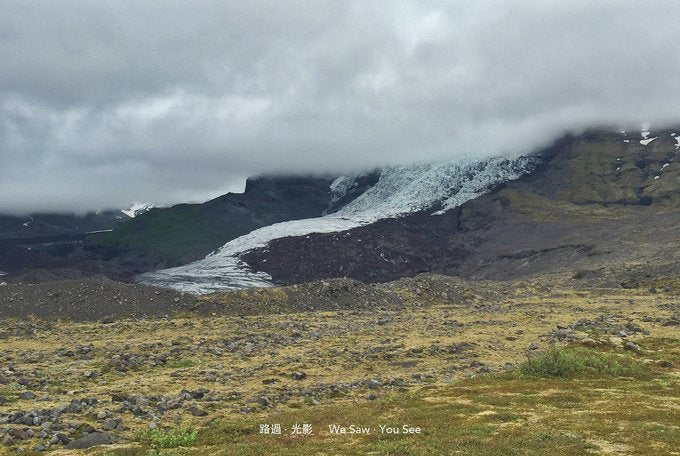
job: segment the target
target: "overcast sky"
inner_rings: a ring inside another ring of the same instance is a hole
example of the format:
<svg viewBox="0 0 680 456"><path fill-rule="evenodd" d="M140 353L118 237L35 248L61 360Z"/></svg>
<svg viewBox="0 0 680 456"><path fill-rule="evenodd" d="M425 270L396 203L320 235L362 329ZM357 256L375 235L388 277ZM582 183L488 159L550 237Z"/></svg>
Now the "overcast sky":
<svg viewBox="0 0 680 456"><path fill-rule="evenodd" d="M581 0L352 1L102 0L0 0L0 211L85 210L122 206L138 200L163 204L202 199L231 190L242 190L245 176L273 172L333 172L413 161L519 153L543 144L565 130L597 124L680 123L680 5L675 1Z"/></svg>

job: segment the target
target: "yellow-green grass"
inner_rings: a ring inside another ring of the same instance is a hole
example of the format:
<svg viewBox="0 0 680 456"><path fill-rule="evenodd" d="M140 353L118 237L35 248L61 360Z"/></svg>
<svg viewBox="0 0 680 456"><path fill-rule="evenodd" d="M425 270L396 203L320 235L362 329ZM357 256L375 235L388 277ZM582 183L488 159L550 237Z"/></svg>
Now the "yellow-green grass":
<svg viewBox="0 0 680 456"><path fill-rule="evenodd" d="M196 443L190 447L159 450L159 454L208 455L337 455L440 455L453 454L476 455L525 455L639 454L643 455L674 454L680 447L680 378L656 373L656 381L633 379L626 377L555 379L522 378L515 376L483 376L446 385L427 386L414 391L390 394L376 401L305 408L245 418L213 419L200 425ZM329 425L372 427L368 436L330 435ZM385 435L380 433L379 424L401 427L405 424L423 429L421 435ZM137 445L106 450L111 455L149 454L150 445L142 439ZM261 435L258 426L264 423L281 423L283 435ZM295 423L313 424L313 435L291 435L290 430Z"/></svg>
<svg viewBox="0 0 680 456"><path fill-rule="evenodd" d="M174 448L153 448L153 440L141 437L151 418L134 418L129 412L118 414L129 430L117 433L126 440L114 446L75 451L51 448L49 454L146 455L150 450L164 455L257 454L558 454L670 454L678 448L680 340L676 327L667 325L677 309L677 297L640 290L575 290L536 282L507 287L490 283L484 287L498 287L482 308L456 301L399 311L325 312L208 317L187 314L166 319L124 320L110 324L62 322L45 323L35 319L36 330L14 321L0 321L3 355L22 375L2 374L13 381L0 386L0 394L11 401L0 406L2 413L68 404L74 398L95 397L100 401L96 410L117 410L110 394L175 395L182 389L207 388L220 400L195 402L209 415L195 418L185 407L159 416L160 440L168 433L197 431L196 440L185 448L186 440ZM566 347L567 375L543 375L551 369L526 370L526 354L550 353L548 336L557 327L585 319L595 320L604 314L615 316L616 324L634 322L650 334L632 334L627 337L641 347L639 353L623 350L625 340L613 334L576 331L577 336L597 339L596 350L583 349L578 339ZM360 387L341 394L321 394L307 398L298 395L264 408L256 406L245 415L239 410L255 396L281 391L373 379L404 378L405 386L371 389ZM144 357L178 349L164 364L144 364L119 373L109 362L109 354L126 352ZM314 424L314 436L270 436L258 434L259 424L278 422L289 429L294 422ZM373 435L362 437L328 435L328 424L355 424L375 427ZM423 436L381 436L377 425L382 424L422 426ZM224 341L240 339L259 341L264 348L250 353L226 350ZM90 343L95 348L88 360L59 354ZM14 384L25 373L45 384L37 389ZM101 428L101 422L89 416L73 415L72 419ZM29 389L47 401L21 400L20 393ZM460 352L447 352L446 346L468 343L471 347ZM492 368L495 374L480 375L479 362ZM302 380L291 379L291 372L299 370L308 375ZM18 444L30 451L38 440ZM14 454L10 449L0 446L0 455ZM506 374L505 363L514 363L514 370ZM100 373L95 379L84 376L88 371ZM412 374L432 375L415 381ZM287 343L271 344L281 336ZM229 399L232 392L242 393L240 397ZM536 343L540 350L526 350ZM377 399L366 399L373 392Z"/></svg>

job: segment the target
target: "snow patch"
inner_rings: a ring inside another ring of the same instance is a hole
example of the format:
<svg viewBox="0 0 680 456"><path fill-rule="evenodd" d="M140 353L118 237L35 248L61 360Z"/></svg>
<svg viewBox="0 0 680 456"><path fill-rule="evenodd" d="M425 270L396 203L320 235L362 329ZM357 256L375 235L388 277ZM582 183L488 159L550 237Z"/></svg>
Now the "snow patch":
<svg viewBox="0 0 680 456"><path fill-rule="evenodd" d="M665 163L661 168L661 170L663 170L671 164L669 163Z"/></svg>
<svg viewBox="0 0 680 456"><path fill-rule="evenodd" d="M5 276L8 274L2 271L0 271L0 276Z"/></svg>
<svg viewBox="0 0 680 456"><path fill-rule="evenodd" d="M99 230L87 232L85 234L93 234L102 233L111 232L114 230L112 229L106 229L104 230Z"/></svg>
<svg viewBox="0 0 680 456"><path fill-rule="evenodd" d="M251 250L264 247L272 240L287 237L298 237L316 233L339 232L366 225L387 218L393 218L433 208L433 215L438 215L488 191L500 183L516 179L530 170L534 162L534 157L520 157L515 159L497 158L486 160L463 160L434 164L415 164L391 167L383 169L376 184L337 212L321 217L283 222L260 228L233 240L203 259L180 267L150 272L137 276L140 282L199 294L216 291L269 286L273 285L272 278L266 273L254 272L238 257ZM358 174L337 179L331 185L331 191L340 194L355 185Z"/></svg>
<svg viewBox="0 0 680 456"><path fill-rule="evenodd" d="M652 142L653 141L659 137L652 137L654 138L640 140L640 144L645 145L645 146Z"/></svg>
<svg viewBox="0 0 680 456"><path fill-rule="evenodd" d="M134 203L127 209L121 210L121 212L131 218L133 218L146 212L155 206L151 203Z"/></svg>
<svg viewBox="0 0 680 456"><path fill-rule="evenodd" d="M657 175L657 176L654 177L654 180L656 180L660 178L661 177Z"/></svg>

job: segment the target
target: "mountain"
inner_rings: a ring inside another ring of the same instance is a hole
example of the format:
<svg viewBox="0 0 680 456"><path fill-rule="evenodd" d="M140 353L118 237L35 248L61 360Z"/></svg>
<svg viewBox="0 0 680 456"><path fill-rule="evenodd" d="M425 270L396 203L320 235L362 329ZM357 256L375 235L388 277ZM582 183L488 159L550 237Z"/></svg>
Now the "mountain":
<svg viewBox="0 0 680 456"><path fill-rule="evenodd" d="M39 213L22 216L0 214L0 241L19 240L27 241L31 239L35 239L64 236L81 235L91 232L111 229L117 225L128 219L128 217L116 211L91 212L84 215Z"/></svg>
<svg viewBox="0 0 680 456"><path fill-rule="evenodd" d="M680 245L676 232L680 219L680 141L674 129L651 133L615 133L594 130L578 136L567 136L535 155L540 161L535 170L515 180L505 182L493 191L468 201L438 217L422 212L341 233L314 234L304 238L290 237L273 240L265 247L246 252L241 258L255 271L266 273L277 283L299 283L314 279L345 276L367 281L383 281L424 272L438 272L472 278L509 279L548 273L572 273L576 276L614 277L623 284L640 275L679 273Z"/></svg>
<svg viewBox="0 0 680 456"><path fill-rule="evenodd" d="M345 176L267 176L248 179L244 193L224 195L202 204L182 204L168 208L136 207L132 220L119 212L74 216L34 215L30 218L0 217L0 271L13 273L9 280L36 280L44 272L16 276L17 271L47 270L62 277L102 274L121 280L138 275L140 282L202 293L226 289L299 283L342 276L369 282L383 282L428 271L470 278L504 279L530 276L537 273L572 274L582 277L606 277L624 284L656 267L655 274L674 272L677 248L674 234L680 205L679 130L624 132L602 129L562 137L550 146L521 157L457 160L443 163L396 166Z"/></svg>
<svg viewBox="0 0 680 456"><path fill-rule="evenodd" d="M151 203L133 203L130 207L126 209L122 209L121 212L129 218L133 218L139 215L143 214L147 212L155 206Z"/></svg>
<svg viewBox="0 0 680 456"><path fill-rule="evenodd" d="M22 216L0 214L0 271L11 273L9 279L34 281L40 276L40 280L51 278L75 277L105 273L117 279L128 275L124 271L85 258L72 258L74 254L87 236L94 233L110 230L130 218L118 211L91 212L84 215L39 213ZM23 271L31 271L26 275L17 275ZM35 270L44 271L39 274Z"/></svg>
<svg viewBox="0 0 680 456"><path fill-rule="evenodd" d="M580 271L581 275L604 275L603 270L614 270L623 279L633 276L655 257L669 258L668 264L654 266L673 270L678 245L673 230L680 220L680 169L677 130L631 133L597 130L578 135L567 135L546 148L526 157L391 168L381 171L377 182L339 211L323 217L268 226L231 241L214 254L187 266L141 275L142 282L200 292L250 286L266 286L274 283L291 284L335 277L348 277L365 281L385 281L424 272L436 272L467 277L506 279L548 272ZM334 181L333 190L340 193L359 176L350 176Z"/></svg>
<svg viewBox="0 0 680 456"><path fill-rule="evenodd" d="M330 187L333 177L293 176L263 176L248 179L244 193L240 194L230 193L201 204L182 204L167 208L151 208L122 224L111 231L88 237L85 248L89 255L119 264L132 271L138 272L183 264L203 257L232 239L261 227L287 220L320 216L333 205Z"/></svg>
<svg viewBox="0 0 680 456"><path fill-rule="evenodd" d="M269 225L232 240L217 251L204 259L184 266L144 274L138 278L146 283L200 292L256 286L272 285L271 278L264 274L253 273L239 258L248 252L259 249L265 252L269 243L277 239L300 239L299 248L305 249L306 240L312 238L314 233L337 233L365 226L370 227L381 226L380 220L391 220L424 211L444 213L466 201L486 192L503 182L516 178L532 169L536 162L535 157L519 157L514 159L496 158L480 160L459 160L435 164L415 164L382 169L376 182L337 211L320 217L291 221ZM333 201L344 200L348 192L353 192L365 178L364 174L338 178L330 186ZM322 254L343 256L344 252L331 252L323 245ZM288 252L293 258L303 252Z"/></svg>
<svg viewBox="0 0 680 456"><path fill-rule="evenodd" d="M243 194L226 194L202 204L183 204L166 208L155 208L149 203L137 203L126 209L82 216L45 214L22 217L0 216L0 271L12 272L10 280L38 281L103 274L115 279L128 280L137 273L154 269L182 264L201 258L232 239L261 227L287 220L315 217L337 210L375 183L376 178L370 172L361 178L340 197L330 189L335 177L295 176L263 176L248 178Z"/></svg>

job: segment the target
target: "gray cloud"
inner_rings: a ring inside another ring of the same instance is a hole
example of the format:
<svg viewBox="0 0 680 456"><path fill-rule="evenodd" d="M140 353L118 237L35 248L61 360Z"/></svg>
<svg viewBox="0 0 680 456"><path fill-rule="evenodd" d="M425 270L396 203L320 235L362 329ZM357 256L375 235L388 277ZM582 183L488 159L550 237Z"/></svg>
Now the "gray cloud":
<svg viewBox="0 0 680 456"><path fill-rule="evenodd" d="M245 176L268 172L339 172L385 164L526 152L564 131L602 123L624 125L673 123L680 120L680 8L672 1L589 0L372 1L183 1L119 0L115 2L2 0L0 18L0 191L0 211L83 210L117 207L139 200L166 203L200 199L242 187Z"/></svg>

